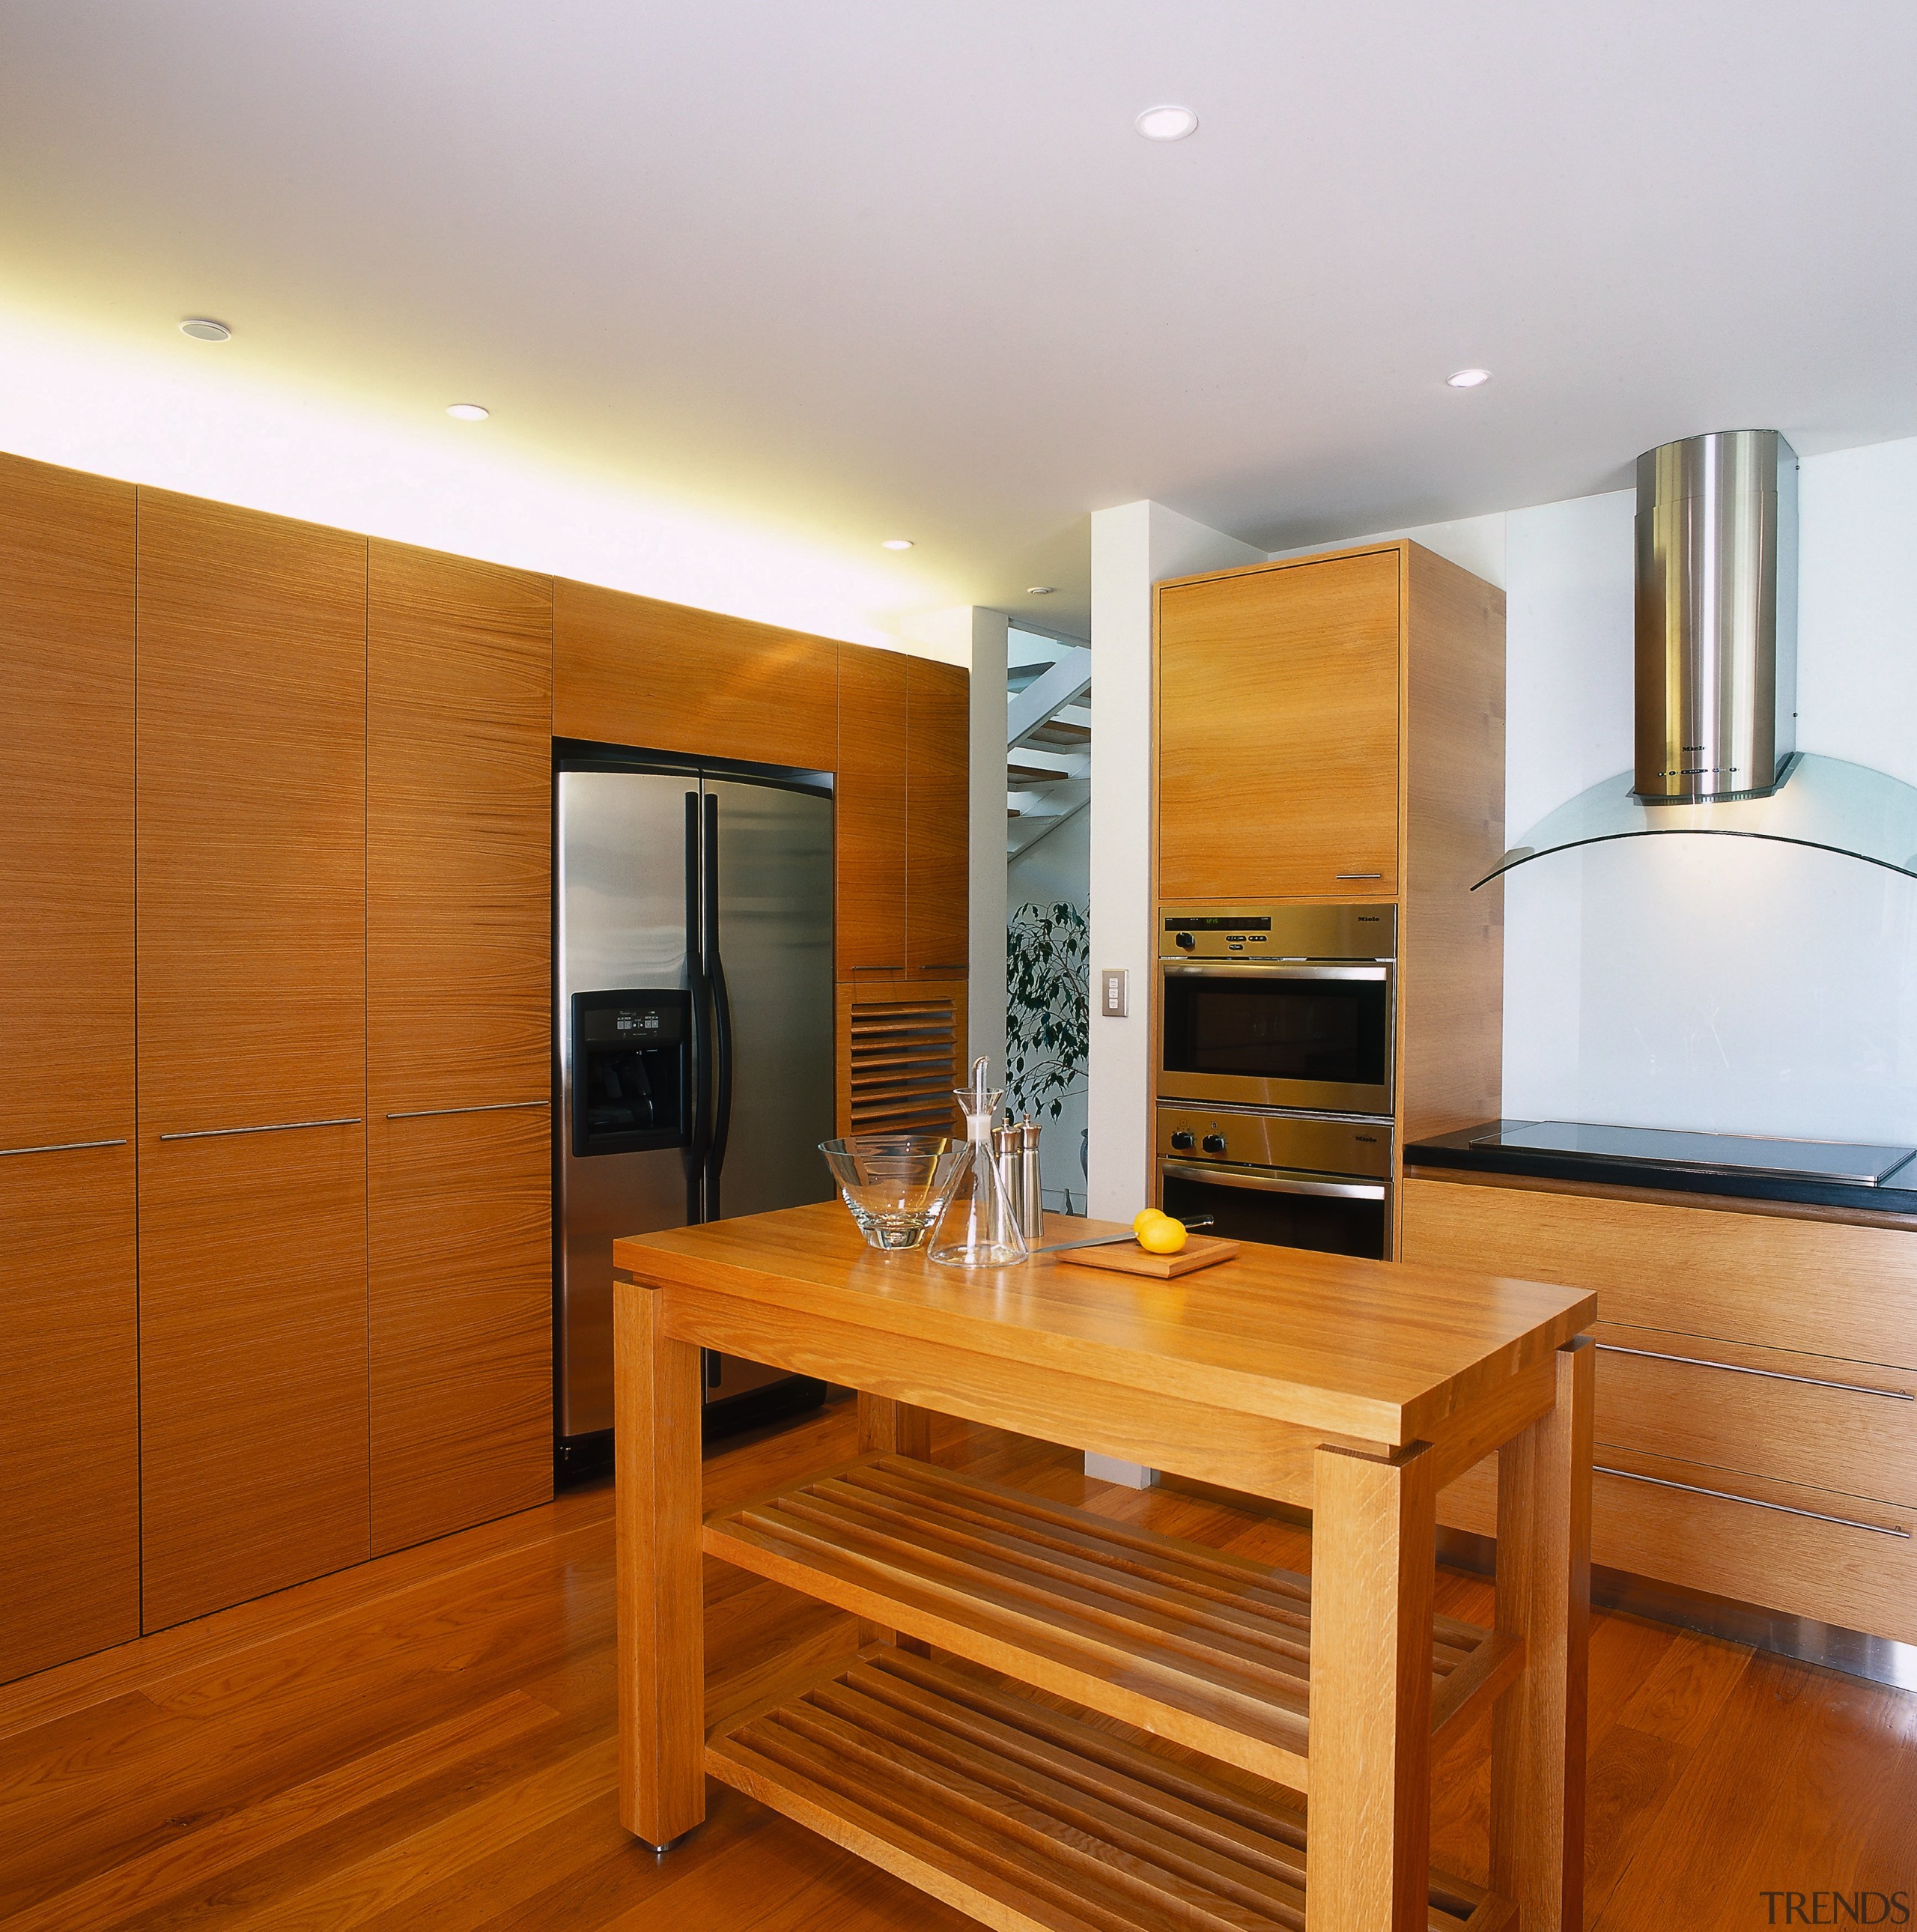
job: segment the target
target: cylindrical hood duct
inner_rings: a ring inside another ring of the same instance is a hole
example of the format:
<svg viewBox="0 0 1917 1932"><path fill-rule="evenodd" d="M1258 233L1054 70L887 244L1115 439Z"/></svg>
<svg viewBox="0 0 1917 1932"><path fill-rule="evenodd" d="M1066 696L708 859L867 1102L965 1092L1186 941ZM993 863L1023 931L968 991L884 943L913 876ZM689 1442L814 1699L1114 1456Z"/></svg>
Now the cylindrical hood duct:
<svg viewBox="0 0 1917 1932"><path fill-rule="evenodd" d="M1762 796L1776 788L1795 744L1796 455L1775 430L1742 430L1694 436L1646 452L1637 464L1635 796L1642 801L1696 803Z"/></svg>

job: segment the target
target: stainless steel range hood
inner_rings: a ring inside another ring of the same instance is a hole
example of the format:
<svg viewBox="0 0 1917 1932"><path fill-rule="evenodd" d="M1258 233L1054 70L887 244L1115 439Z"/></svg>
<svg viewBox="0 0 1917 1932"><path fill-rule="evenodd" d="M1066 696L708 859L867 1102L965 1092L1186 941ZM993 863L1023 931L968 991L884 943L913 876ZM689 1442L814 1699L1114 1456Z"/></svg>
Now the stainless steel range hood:
<svg viewBox="0 0 1917 1932"><path fill-rule="evenodd" d="M1687 438L1646 452L1637 464L1634 797L1647 804L1724 802L1767 796L1783 781L1796 740L1796 455L1775 430L1744 430Z"/></svg>
<svg viewBox="0 0 1917 1932"><path fill-rule="evenodd" d="M1738 430L1687 438L1646 452L1637 462L1634 770L1592 788L1540 820L1478 885L1529 860L1580 845L1651 835L1701 834L1763 838L1828 850L1917 878L1917 788L1870 768L1796 750L1796 454L1776 430Z"/></svg>

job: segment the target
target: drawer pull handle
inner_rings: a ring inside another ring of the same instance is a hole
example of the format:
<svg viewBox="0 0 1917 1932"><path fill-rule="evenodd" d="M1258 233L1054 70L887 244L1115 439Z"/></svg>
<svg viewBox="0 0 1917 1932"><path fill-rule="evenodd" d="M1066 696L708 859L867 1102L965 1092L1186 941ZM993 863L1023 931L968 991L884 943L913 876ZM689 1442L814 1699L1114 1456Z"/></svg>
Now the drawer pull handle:
<svg viewBox="0 0 1917 1932"><path fill-rule="evenodd" d="M163 1133L158 1137L161 1142L264 1133L361 1124L361 1117L341 1117L212 1130L191 1130Z"/></svg>
<svg viewBox="0 0 1917 1932"><path fill-rule="evenodd" d="M1357 880L1382 879L1382 874L1381 872L1340 872L1334 876L1340 880Z"/></svg>
<svg viewBox="0 0 1917 1932"><path fill-rule="evenodd" d="M1802 1384L1908 1402L1917 1400L1912 1392L1816 1378L1690 1356L1631 1348L1601 1342L1597 1345L1600 1352L1609 1352L1675 1363Z"/></svg>
<svg viewBox="0 0 1917 1932"><path fill-rule="evenodd" d="M506 1111L550 1107L550 1102L548 1098L511 1102L488 1103L418 1110L387 1112L386 1117L389 1121L477 1113L481 1112Z"/></svg>
<svg viewBox="0 0 1917 1932"><path fill-rule="evenodd" d="M1733 1502L1752 1507L1908 1540L1912 1533L1907 1528L1882 1526L1854 1519L1808 1510L1718 1490L1643 1474L1614 1467L1593 1463L1593 1473L1606 1474L1684 1492Z"/></svg>
<svg viewBox="0 0 1917 1932"><path fill-rule="evenodd" d="M80 1142L26 1145L0 1149L0 1157L38 1154L104 1148L124 1146L128 1143L123 1138L86 1141Z"/></svg>

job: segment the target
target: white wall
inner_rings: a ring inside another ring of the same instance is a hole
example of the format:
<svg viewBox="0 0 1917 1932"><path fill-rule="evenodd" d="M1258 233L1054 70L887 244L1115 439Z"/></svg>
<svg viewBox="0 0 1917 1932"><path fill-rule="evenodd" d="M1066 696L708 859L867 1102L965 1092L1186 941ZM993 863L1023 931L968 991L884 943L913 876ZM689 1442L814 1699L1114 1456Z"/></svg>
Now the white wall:
<svg viewBox="0 0 1917 1932"><path fill-rule="evenodd" d="M1682 838L1619 842L1550 856L1507 875L1504 1063L1506 1114L1848 1138L1917 1139L1917 883L1842 856L1753 841ZM1632 494L1627 490L1407 532L1481 572L1501 550L1508 598L1507 835L1513 844L1548 810L1631 764ZM1917 552L1917 440L1806 458L1800 484L1799 748L1872 766L1917 784L1917 608L1910 583Z"/></svg>
<svg viewBox="0 0 1917 1932"><path fill-rule="evenodd" d="M1266 554L1148 500L1095 512L1092 518L1092 645L1095 670L1089 851L1091 966L1094 998L1089 1052L1090 1202L1093 1215L1128 1220L1148 1199L1149 974L1154 956L1150 888L1150 655L1151 586L1162 579L1264 560ZM1110 1020L1097 1011L1098 975L1108 968L1130 973L1130 1017Z"/></svg>

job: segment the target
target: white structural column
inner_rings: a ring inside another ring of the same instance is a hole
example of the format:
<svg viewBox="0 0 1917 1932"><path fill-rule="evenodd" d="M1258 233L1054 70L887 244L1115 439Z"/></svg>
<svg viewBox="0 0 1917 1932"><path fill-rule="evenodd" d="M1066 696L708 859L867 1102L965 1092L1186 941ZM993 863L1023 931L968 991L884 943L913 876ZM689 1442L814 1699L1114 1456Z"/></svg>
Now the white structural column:
<svg viewBox="0 0 1917 1932"><path fill-rule="evenodd" d="M1006 742L1007 718L1008 621L1001 613L973 606L969 610L970 714L970 773L968 1037L970 1054L988 1057L995 1084L1003 1084L1006 1054L1007 880L1006 856Z"/></svg>
<svg viewBox="0 0 1917 1932"><path fill-rule="evenodd" d="M1095 1000L1090 1029L1088 1094L1090 1212L1094 1216L1127 1220L1148 1200L1150 978L1155 958L1150 865L1150 791L1152 752L1150 659L1152 585L1168 578L1266 561L1266 553L1148 500L1094 512L1092 520L1092 643L1095 670L1090 841L1090 968L1095 990L1102 970L1119 968L1130 974L1130 1016L1122 1019L1102 1018Z"/></svg>

